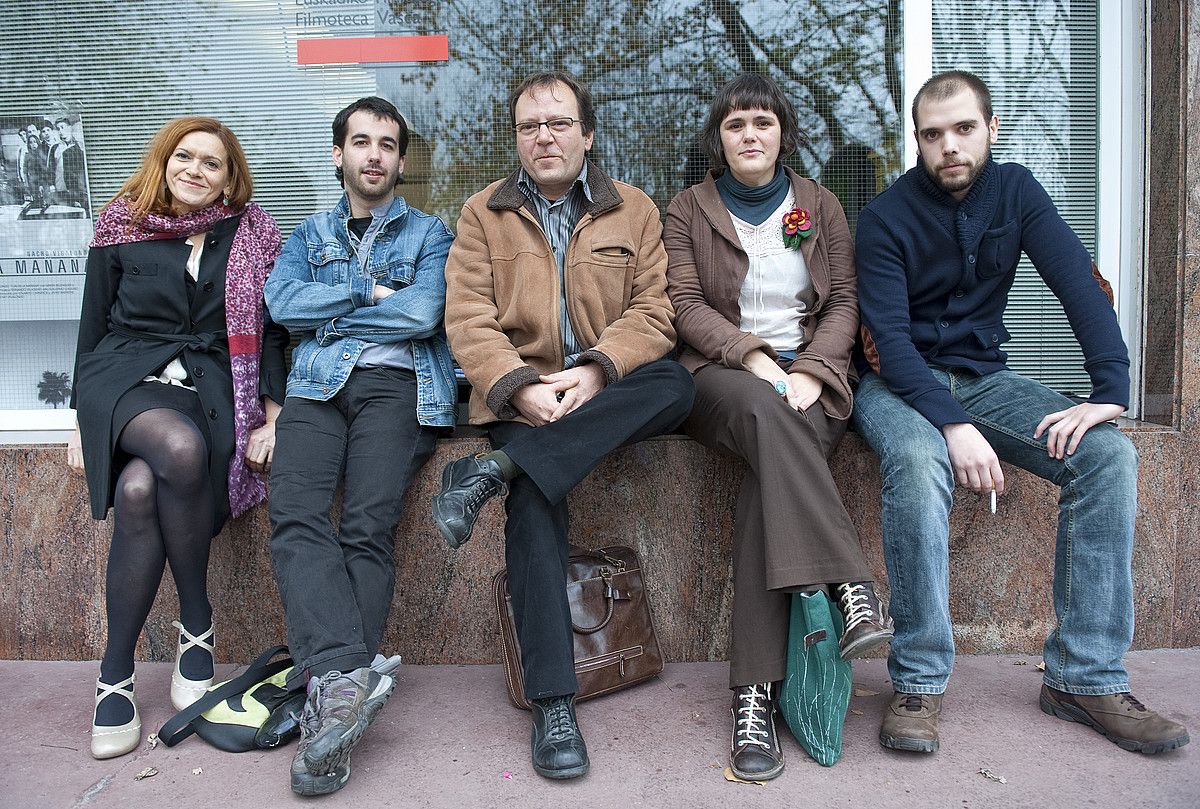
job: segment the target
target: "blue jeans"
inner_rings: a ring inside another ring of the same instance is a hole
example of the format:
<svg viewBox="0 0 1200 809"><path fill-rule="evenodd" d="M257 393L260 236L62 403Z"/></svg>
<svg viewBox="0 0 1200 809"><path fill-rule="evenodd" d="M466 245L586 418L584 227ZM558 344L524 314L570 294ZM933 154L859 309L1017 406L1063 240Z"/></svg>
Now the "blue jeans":
<svg viewBox="0 0 1200 809"><path fill-rule="evenodd" d="M1046 414L1073 406L1071 401L1036 382L1006 370L983 376L931 367L933 375L948 387L1000 458L1060 486L1053 592L1056 625L1044 644L1045 684L1060 691L1089 696L1129 691L1122 659L1133 638L1132 574L1131 565L1136 504L1137 453L1129 439L1110 423L1090 428L1074 454L1058 461L1047 454L1045 437L1033 439L1034 428ZM883 539L895 626L888 667L896 692L942 694L953 666L954 644L949 608L948 533L954 478L942 432L893 393L877 375L868 372L856 391L852 424L878 454L881 462Z"/></svg>

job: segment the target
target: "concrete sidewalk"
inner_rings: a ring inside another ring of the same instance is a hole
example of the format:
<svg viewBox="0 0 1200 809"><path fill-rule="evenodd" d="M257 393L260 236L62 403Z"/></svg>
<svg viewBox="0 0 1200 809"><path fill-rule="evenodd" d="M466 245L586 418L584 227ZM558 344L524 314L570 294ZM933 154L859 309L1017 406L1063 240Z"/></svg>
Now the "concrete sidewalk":
<svg viewBox="0 0 1200 809"><path fill-rule="evenodd" d="M730 722L726 663L672 664L658 680L580 706L579 713L593 768L582 780L553 784L534 775L529 763L529 716L508 704L499 666L403 666L395 695L353 756L353 778L341 792L324 798L301 799L288 790L288 767L294 748L234 755L219 752L195 736L170 749L161 745L108 761L95 761L88 754L91 690L98 667L93 663L1 661L0 806L45 809L124 807L223 807L245 809L299 805L334 807L741 807L955 807L1200 807L1200 740L1173 752L1150 757L1124 752L1087 728L1048 717L1037 708L1038 658L1013 656L961 656L943 709L940 752L929 757L883 750L877 742L879 716L891 693L883 660L856 662L854 679L862 696L852 698L843 757L832 769L819 767L784 730L787 768L781 778L761 786L725 782ZM1188 725L1194 738L1200 735L1200 648L1133 652L1127 660L1137 697ZM170 716L169 664L138 664L138 691L146 736ZM159 774L139 781L133 777L150 766ZM983 769L1006 781L989 780Z"/></svg>

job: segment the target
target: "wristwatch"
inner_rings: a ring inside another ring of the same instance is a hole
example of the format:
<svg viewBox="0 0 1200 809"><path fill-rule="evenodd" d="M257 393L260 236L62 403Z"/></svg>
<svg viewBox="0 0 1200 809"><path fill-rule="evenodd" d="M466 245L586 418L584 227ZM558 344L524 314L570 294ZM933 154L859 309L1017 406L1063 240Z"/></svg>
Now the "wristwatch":
<svg viewBox="0 0 1200 809"><path fill-rule="evenodd" d="M787 383L783 380L779 380L774 383L774 389L780 396L785 397L787 396Z"/></svg>

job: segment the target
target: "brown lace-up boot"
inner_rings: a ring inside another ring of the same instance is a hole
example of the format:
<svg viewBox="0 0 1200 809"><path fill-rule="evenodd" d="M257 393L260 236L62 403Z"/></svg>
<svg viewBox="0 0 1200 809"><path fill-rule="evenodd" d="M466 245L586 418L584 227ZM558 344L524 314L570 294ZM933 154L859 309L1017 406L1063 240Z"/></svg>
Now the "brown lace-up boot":
<svg viewBox="0 0 1200 809"><path fill-rule="evenodd" d="M914 694L896 693L884 714L879 737L882 746L898 750L929 753L937 751L939 745L938 734L938 724L943 694Z"/></svg>
<svg viewBox="0 0 1200 809"><path fill-rule="evenodd" d="M1045 713L1065 720L1077 722L1091 727L1124 750L1153 754L1181 747L1189 742L1190 738L1185 727L1147 708L1129 692L1095 696L1069 694L1043 685L1039 699L1041 710Z"/></svg>

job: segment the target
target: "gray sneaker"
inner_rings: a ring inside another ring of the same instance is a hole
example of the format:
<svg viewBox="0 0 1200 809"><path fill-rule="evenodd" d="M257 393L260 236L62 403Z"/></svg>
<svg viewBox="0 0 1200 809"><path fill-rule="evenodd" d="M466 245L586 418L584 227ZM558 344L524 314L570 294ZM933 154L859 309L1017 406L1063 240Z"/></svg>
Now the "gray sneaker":
<svg viewBox="0 0 1200 809"><path fill-rule="evenodd" d="M349 776L349 755L390 695L396 683L391 676L379 673L366 666L345 674L335 671L309 681L308 694L302 726L302 753L297 753L312 776L328 776L345 765L345 779Z"/></svg>
<svg viewBox="0 0 1200 809"><path fill-rule="evenodd" d="M348 781L350 774L350 759L348 755L343 764L335 768L328 774L321 776L315 776L308 771L304 756L307 744L302 736L300 747L292 760L290 778L292 791L300 795L308 797L332 793L342 788Z"/></svg>

